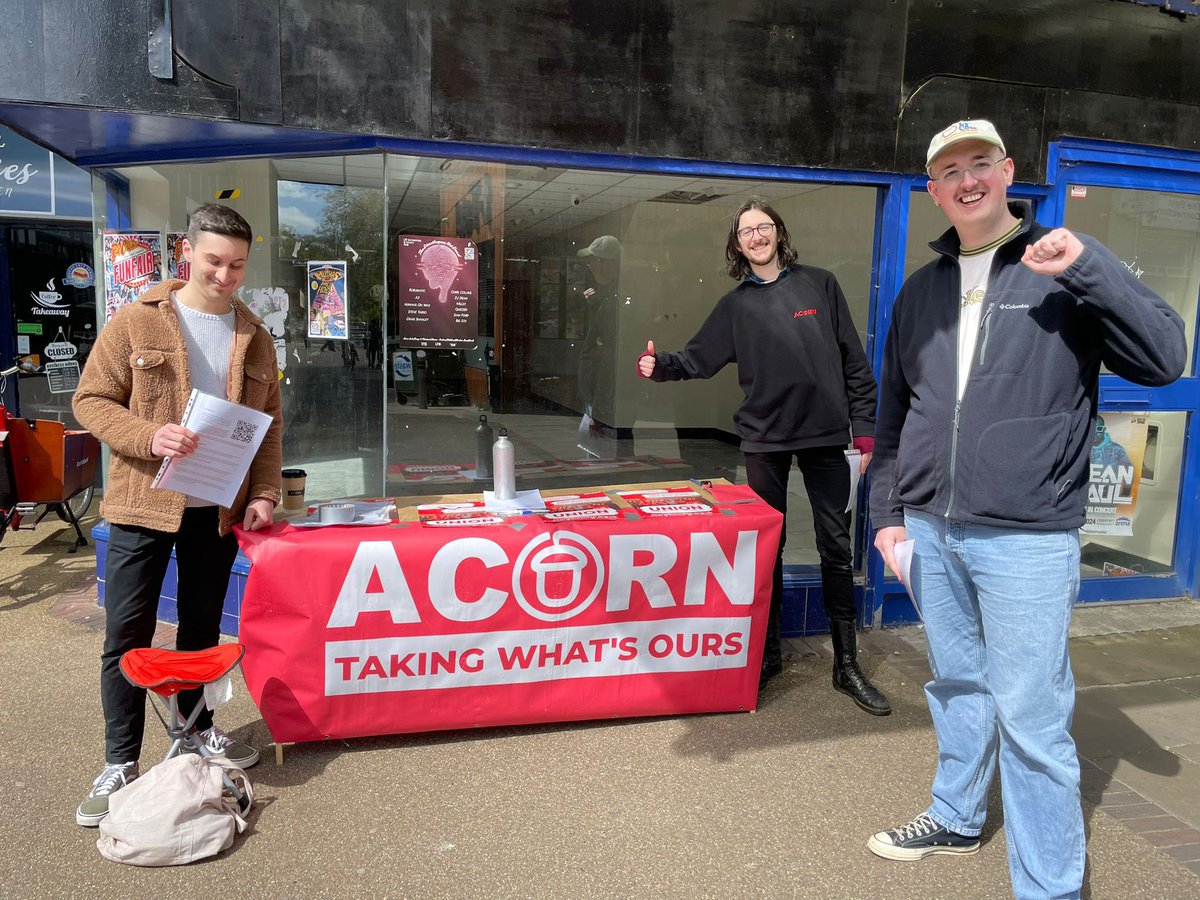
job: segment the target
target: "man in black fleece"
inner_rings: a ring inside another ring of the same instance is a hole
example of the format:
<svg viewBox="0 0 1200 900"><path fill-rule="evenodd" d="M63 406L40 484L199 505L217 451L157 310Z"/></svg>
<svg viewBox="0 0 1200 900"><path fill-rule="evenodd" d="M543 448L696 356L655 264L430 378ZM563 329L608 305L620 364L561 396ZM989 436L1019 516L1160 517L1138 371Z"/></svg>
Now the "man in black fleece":
<svg viewBox="0 0 1200 900"><path fill-rule="evenodd" d="M857 664L850 522L848 511L849 479L844 452L851 439L860 452L863 472L871 459L876 385L839 284L831 272L799 264L783 219L761 201L748 201L733 215L726 250L729 275L741 283L721 299L691 341L679 352L655 351L652 340L637 362L640 376L659 381L712 377L728 363L736 363L745 399L734 414L735 429L742 443L749 486L773 507L786 515L787 485L793 458L801 470L813 513L824 600L834 647L833 685L874 716L891 713L887 699L867 679ZM782 671L780 632L785 526L774 570L771 603L760 685Z"/></svg>
<svg viewBox="0 0 1200 900"><path fill-rule="evenodd" d="M909 277L895 303L885 349L870 504L877 545L886 563L898 573L897 543L911 540L910 587L924 622L933 679L924 686L940 748L930 805L912 821L869 838L870 851L889 860L918 860L935 853L968 854L979 849L989 790L999 760L1011 886L1017 898L1078 898L1084 873L1085 842L1076 751L1070 732L1075 693L1068 655L1068 626L1079 586L1079 528L1083 523L1100 366L1137 384L1164 385L1181 375L1187 355L1182 318L1094 238L1038 225L1024 205L1006 202L1015 167L992 123L966 119L933 136L927 155L928 191L953 226L931 245L938 257Z"/></svg>

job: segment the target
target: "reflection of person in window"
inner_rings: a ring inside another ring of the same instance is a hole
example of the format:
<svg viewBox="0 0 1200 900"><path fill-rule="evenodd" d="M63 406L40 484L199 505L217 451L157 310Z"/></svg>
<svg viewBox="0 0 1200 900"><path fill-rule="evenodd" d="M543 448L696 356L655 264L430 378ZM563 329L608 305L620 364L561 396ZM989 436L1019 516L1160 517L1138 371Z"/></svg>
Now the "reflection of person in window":
<svg viewBox="0 0 1200 900"><path fill-rule="evenodd" d="M583 297L586 304L584 334L578 369L577 393L589 425L596 429L600 422L614 424L615 355L617 350L618 283L621 268L622 244L613 235L601 235L591 242L589 246L578 251L577 256L586 262L588 269Z"/></svg>
<svg viewBox="0 0 1200 900"><path fill-rule="evenodd" d="M823 600L830 623L834 652L833 685L871 715L889 715L891 706L860 669L857 658L849 501L850 478L844 453L851 439L861 454L860 472L869 464L873 444L876 384L841 289L833 273L798 262L787 228L776 210L754 199L743 204L732 217L726 248L727 273L740 284L722 297L686 347L680 352L656 351L651 340L638 361L638 373L657 382L712 377L728 364L736 363L745 398L733 416L751 489L786 516L789 474L794 463L800 468L812 511L816 546L820 557ZM773 572L772 594L760 686L783 670L780 639L783 537Z"/></svg>

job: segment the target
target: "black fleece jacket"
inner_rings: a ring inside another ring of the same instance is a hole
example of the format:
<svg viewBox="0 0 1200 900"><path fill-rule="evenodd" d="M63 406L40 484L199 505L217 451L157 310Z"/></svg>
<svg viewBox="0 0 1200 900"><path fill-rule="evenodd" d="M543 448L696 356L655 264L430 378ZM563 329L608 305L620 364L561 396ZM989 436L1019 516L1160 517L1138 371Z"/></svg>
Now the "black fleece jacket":
<svg viewBox="0 0 1200 900"><path fill-rule="evenodd" d="M873 436L876 384L837 279L827 270L796 264L767 285L745 280L721 299L686 347L680 352L657 351L653 380L664 381L711 377L728 363L736 363L745 399L734 414L735 429L744 451L763 452L849 444L850 438Z"/></svg>
<svg viewBox="0 0 1200 900"><path fill-rule="evenodd" d="M1122 378L1144 385L1166 385L1181 375L1187 355L1182 318L1094 238L1077 233L1085 248L1073 264L1055 278L1036 274L1020 261L1026 247L1047 233L1023 204L1010 204L1011 211L1023 221L1016 235L995 251L972 366L961 401L957 399L957 343L960 287L959 240L953 228L930 245L939 256L908 278L894 305L886 343L874 460L871 467L870 511L874 528L902 525L905 508L979 524L1044 531L1074 529L1083 525L1100 364Z"/></svg>

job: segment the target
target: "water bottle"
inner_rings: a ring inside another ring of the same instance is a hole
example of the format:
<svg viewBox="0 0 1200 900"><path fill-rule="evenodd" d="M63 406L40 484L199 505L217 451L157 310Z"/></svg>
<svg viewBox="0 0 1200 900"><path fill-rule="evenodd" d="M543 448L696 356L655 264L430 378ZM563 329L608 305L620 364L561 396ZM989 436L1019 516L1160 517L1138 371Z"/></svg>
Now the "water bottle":
<svg viewBox="0 0 1200 900"><path fill-rule="evenodd" d="M475 430L476 449L475 455L476 480L492 478L492 446L494 438L493 428L488 424L486 415L479 415L479 424Z"/></svg>
<svg viewBox="0 0 1200 900"><path fill-rule="evenodd" d="M494 494L497 500L509 500L515 498L515 452L513 444L508 440L508 433L506 427L500 427L499 436L492 449Z"/></svg>

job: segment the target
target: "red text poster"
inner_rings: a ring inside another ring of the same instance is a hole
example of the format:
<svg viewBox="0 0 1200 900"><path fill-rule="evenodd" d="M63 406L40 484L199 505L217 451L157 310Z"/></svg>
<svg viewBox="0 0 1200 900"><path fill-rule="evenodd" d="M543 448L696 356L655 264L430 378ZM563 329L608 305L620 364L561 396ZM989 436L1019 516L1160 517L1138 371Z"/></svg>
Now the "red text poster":
<svg viewBox="0 0 1200 900"><path fill-rule="evenodd" d="M398 313L400 342L406 346L436 348L474 348L478 339L478 253L476 245L468 239L457 238L401 235L398 239Z"/></svg>
<svg viewBox="0 0 1200 900"><path fill-rule="evenodd" d="M162 279L162 248L161 235L157 232L106 232L103 236L103 263L104 267L106 322L122 307L135 300L150 287Z"/></svg>

